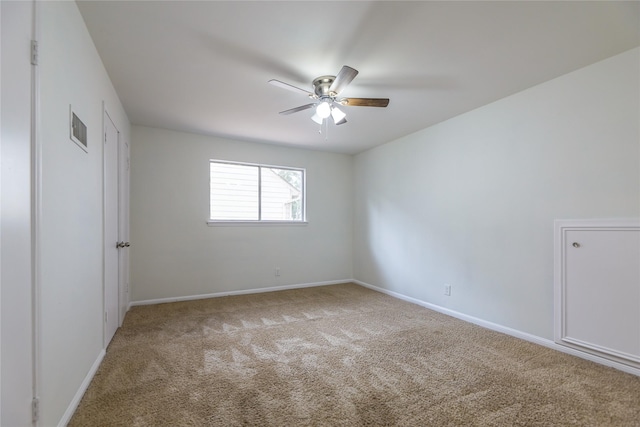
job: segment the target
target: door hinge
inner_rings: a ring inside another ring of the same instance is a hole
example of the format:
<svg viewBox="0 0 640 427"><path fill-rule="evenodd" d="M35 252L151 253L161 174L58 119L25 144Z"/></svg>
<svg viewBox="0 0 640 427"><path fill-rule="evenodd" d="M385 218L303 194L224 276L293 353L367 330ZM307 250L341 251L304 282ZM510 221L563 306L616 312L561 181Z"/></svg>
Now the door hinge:
<svg viewBox="0 0 640 427"><path fill-rule="evenodd" d="M39 60L38 51L38 42L35 40L31 40L31 64L34 65L38 65L38 58Z"/></svg>
<svg viewBox="0 0 640 427"><path fill-rule="evenodd" d="M109 312L105 311L104 316L104 322L107 323L108 321L108 313Z"/></svg>
<svg viewBox="0 0 640 427"><path fill-rule="evenodd" d="M39 420L39 415L40 411L39 406L39 398L35 396L32 400L32 421L35 422Z"/></svg>

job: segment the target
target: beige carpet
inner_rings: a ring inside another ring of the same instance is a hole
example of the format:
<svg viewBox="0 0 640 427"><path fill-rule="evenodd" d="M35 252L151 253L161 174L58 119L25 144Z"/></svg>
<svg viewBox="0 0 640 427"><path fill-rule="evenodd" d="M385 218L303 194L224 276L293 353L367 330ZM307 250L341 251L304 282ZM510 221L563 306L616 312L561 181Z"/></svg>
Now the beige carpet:
<svg viewBox="0 0 640 427"><path fill-rule="evenodd" d="M640 426L640 378L476 326L352 284L341 285L132 308L107 351L106 356L69 426L460 426L539 426L562 425L595 426Z"/></svg>

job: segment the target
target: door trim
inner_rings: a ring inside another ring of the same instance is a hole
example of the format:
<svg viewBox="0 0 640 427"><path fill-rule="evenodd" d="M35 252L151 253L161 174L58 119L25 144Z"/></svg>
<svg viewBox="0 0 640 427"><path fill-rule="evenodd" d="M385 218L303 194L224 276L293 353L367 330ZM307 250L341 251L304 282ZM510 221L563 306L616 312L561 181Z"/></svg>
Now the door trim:
<svg viewBox="0 0 640 427"><path fill-rule="evenodd" d="M40 383L42 367L41 360L41 283L41 233L42 211L42 153L40 111L40 75L37 60L31 62L31 176L32 180L31 187L31 202L32 206L31 223L31 292L32 350L31 354L32 362L32 405L38 405L40 397ZM32 0L32 40L37 43L40 39L40 2ZM32 408L32 425L37 427L39 423L39 413Z"/></svg>
<svg viewBox="0 0 640 427"><path fill-rule="evenodd" d="M567 231L601 231L640 230L640 218L617 218L615 219L554 220L554 341L559 345L612 360L620 363L640 368L640 364L622 354L617 354L612 350L585 344L567 336L566 329L566 265Z"/></svg>

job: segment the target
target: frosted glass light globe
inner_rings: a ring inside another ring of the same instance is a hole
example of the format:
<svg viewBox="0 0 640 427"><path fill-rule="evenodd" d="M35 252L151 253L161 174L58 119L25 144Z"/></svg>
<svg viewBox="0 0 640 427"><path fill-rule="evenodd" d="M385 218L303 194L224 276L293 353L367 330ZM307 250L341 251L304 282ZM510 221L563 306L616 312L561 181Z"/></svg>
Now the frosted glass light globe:
<svg viewBox="0 0 640 427"><path fill-rule="evenodd" d="M328 118L331 113L331 109L329 103L327 102L321 102L323 103L319 104L316 110L317 115L322 118Z"/></svg>

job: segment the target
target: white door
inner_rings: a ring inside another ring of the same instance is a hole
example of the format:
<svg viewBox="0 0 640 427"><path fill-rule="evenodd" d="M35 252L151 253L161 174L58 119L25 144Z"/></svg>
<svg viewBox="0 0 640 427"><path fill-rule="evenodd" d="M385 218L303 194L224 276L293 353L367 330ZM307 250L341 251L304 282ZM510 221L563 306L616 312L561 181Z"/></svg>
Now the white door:
<svg viewBox="0 0 640 427"><path fill-rule="evenodd" d="M104 347L107 347L114 335L119 325L119 261L118 234L119 230L118 221L119 210L118 187L118 145L119 133L105 109L104 117L104 241Z"/></svg>
<svg viewBox="0 0 640 427"><path fill-rule="evenodd" d="M120 138L119 143L119 163L118 163L119 177L119 241L126 245L119 250L119 287L120 295L119 302L120 306L119 317L119 325L122 325L130 299L129 292L129 199L130 165L130 149L129 144L124 138Z"/></svg>
<svg viewBox="0 0 640 427"><path fill-rule="evenodd" d="M635 225L622 226L595 224L591 226L581 226L579 222L574 228L568 225L563 230L559 249L564 258L560 261L561 269L559 278L560 290L559 297L560 308L559 343L582 349L589 350L632 365L640 366L640 229Z"/></svg>

